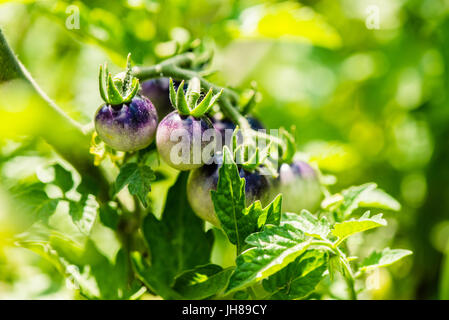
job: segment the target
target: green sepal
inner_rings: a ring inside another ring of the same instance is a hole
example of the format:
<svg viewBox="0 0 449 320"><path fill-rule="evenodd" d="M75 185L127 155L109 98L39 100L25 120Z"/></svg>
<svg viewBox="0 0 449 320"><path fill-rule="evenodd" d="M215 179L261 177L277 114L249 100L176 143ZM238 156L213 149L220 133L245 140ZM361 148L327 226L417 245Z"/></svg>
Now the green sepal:
<svg viewBox="0 0 449 320"><path fill-rule="evenodd" d="M250 172L255 170L260 164L260 149L258 148L257 147L255 151L252 155L246 162L242 164L242 166L245 170L250 171Z"/></svg>
<svg viewBox="0 0 449 320"><path fill-rule="evenodd" d="M127 61L126 72L123 81L122 92L124 93L128 91L134 91L134 89L130 90L127 89L129 88L134 87L134 79L138 80L132 76L131 63L131 53L129 53L127 57ZM131 83L131 87L130 86Z"/></svg>
<svg viewBox="0 0 449 320"><path fill-rule="evenodd" d="M186 93L184 93L184 85L185 81L183 79L176 92L175 90L172 79L170 79L169 92L170 101L175 109L182 115L190 115L196 118L200 118L207 114L222 94L223 90L213 96L213 91L211 88L206 95L199 104L198 101L201 94L201 84L199 78L194 78L189 81L189 86Z"/></svg>
<svg viewBox="0 0 449 320"><path fill-rule="evenodd" d="M127 103L131 101L137 93L139 88L139 81L137 78L133 78L132 81L130 89L127 94L123 99L123 103Z"/></svg>
<svg viewBox="0 0 449 320"><path fill-rule="evenodd" d="M245 103L242 103L243 107L241 109L241 114L243 115L245 115L249 114L256 104L257 102L258 91L256 89L257 86L255 85L252 86L254 87L250 90L249 94L249 98L245 99L246 100Z"/></svg>
<svg viewBox="0 0 449 320"><path fill-rule="evenodd" d="M175 106L180 114L183 115L190 115L190 110L187 103L186 98L184 94L184 85L185 81L183 80L179 86L177 91L176 100L176 106Z"/></svg>
<svg viewBox="0 0 449 320"><path fill-rule="evenodd" d="M201 94L201 83L199 79L200 78L194 77L189 82L189 83L186 94L187 100L188 105L190 110L194 109L194 105L195 107L199 99Z"/></svg>
<svg viewBox="0 0 449 320"><path fill-rule="evenodd" d="M292 160L296 152L296 145L295 140L293 135L283 128L280 128L280 132L282 140L285 142L285 146L282 151L282 159L281 159L283 163L291 163Z"/></svg>
<svg viewBox="0 0 449 320"><path fill-rule="evenodd" d="M174 87L172 78L170 78L169 83L169 95L170 101L172 105L176 110L177 108L176 97L176 93Z"/></svg>
<svg viewBox="0 0 449 320"><path fill-rule="evenodd" d="M103 100L103 101L107 102L107 98L106 93L104 89L103 80L104 79L103 72L103 65L100 65L99 78L99 86L100 94ZM107 66L105 63L104 67L107 71Z"/></svg>
<svg viewBox="0 0 449 320"><path fill-rule="evenodd" d="M99 86L100 94L102 98L107 104L114 105L119 105L130 102L134 97L137 93L139 89L139 80L132 76L131 69L130 55L128 55L127 62L127 67L125 72L119 74L114 77L108 71L108 67L106 63L104 66L100 66L99 79Z"/></svg>
<svg viewBox="0 0 449 320"><path fill-rule="evenodd" d="M205 109L205 113L209 112L210 110L216 102L219 99L223 92L223 89L221 89L220 92L213 96L206 110Z"/></svg>
<svg viewBox="0 0 449 320"><path fill-rule="evenodd" d="M210 89L202 101L191 111L191 115L195 117L199 117L205 114L208 109L209 109L209 105L212 98L212 93L213 93L212 89Z"/></svg>
<svg viewBox="0 0 449 320"><path fill-rule="evenodd" d="M123 103L123 98L120 92L117 88L116 85L113 80L112 76L113 75L109 73L107 76L107 96L108 100L107 102L112 105L119 105Z"/></svg>

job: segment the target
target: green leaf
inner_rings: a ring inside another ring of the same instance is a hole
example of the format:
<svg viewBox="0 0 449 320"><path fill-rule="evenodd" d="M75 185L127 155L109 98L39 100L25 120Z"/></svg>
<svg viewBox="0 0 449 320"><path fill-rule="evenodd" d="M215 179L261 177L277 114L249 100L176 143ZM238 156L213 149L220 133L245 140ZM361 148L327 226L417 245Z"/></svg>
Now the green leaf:
<svg viewBox="0 0 449 320"><path fill-rule="evenodd" d="M380 252L373 252L369 257L365 258L361 265L359 270L363 272L371 269L388 266L398 261L407 256L412 254L412 251L403 249L394 249L386 248Z"/></svg>
<svg viewBox="0 0 449 320"><path fill-rule="evenodd" d="M219 176L216 191L212 190L211 194L214 205L215 211L223 229L227 235L231 243L235 244L239 248L243 247L245 238L250 234L258 230L257 222L258 218L254 210L245 210L246 206L245 201L245 179L240 177L238 168L234 161L231 153L225 145L223 151L223 163L219 170Z"/></svg>
<svg viewBox="0 0 449 320"><path fill-rule="evenodd" d="M370 183L358 186L353 186L349 188L342 191L341 194L343 198L343 202L336 204L340 206L340 210L345 218L350 215L354 212L353 211L360 207L366 207L384 209L396 211L400 210L401 206L395 199L377 187L376 183Z"/></svg>
<svg viewBox="0 0 449 320"><path fill-rule="evenodd" d="M332 232L338 239L338 243L340 243L345 239L350 236L354 234L382 226L387 226L387 221L382 218L382 214L378 214L369 218L369 211L367 211L361 218L348 220L340 223L336 223L333 228Z"/></svg>
<svg viewBox="0 0 449 320"><path fill-rule="evenodd" d="M55 164L57 165L53 165L55 176L53 181L51 182L54 184L61 188L61 189L64 193L70 190L74 185L72 174L71 172L67 170L59 164Z"/></svg>
<svg viewBox="0 0 449 320"><path fill-rule="evenodd" d="M155 179L155 175L153 171L149 166L141 164L133 163L127 163L120 168L120 172L116 180L116 192L119 192L126 184L131 195L136 195L139 199L144 207L148 207L147 196L150 191L151 191L151 187L150 183Z"/></svg>
<svg viewBox="0 0 449 320"><path fill-rule="evenodd" d="M120 250L112 262L102 254L96 247L94 243L90 240L83 246L61 235L52 235L46 240L24 239L16 243L20 246L29 249L44 257L54 264L60 273L68 279L66 283L70 283L71 287L79 289L81 294L89 299L128 299L142 287L137 282L133 282L130 287L128 281L129 269L124 251Z"/></svg>
<svg viewBox="0 0 449 320"><path fill-rule="evenodd" d="M305 251L312 240L305 241L305 236L303 232L294 228L290 225L278 226L267 225L261 232L251 234L245 241L252 246L237 257L236 262L237 266L230 280L227 290L228 293L236 291L253 284L274 274L292 262Z"/></svg>
<svg viewBox="0 0 449 320"><path fill-rule="evenodd" d="M237 250L239 253L245 244L245 238L249 235L260 230L265 224L271 224L278 225L280 220L282 196L278 195L266 208L262 208L262 204L258 199L246 209L245 190L245 179L240 177L238 169L228 148L225 145L224 150L223 163L219 170L219 177L216 191L210 191L214 205L215 211L223 229L231 243L237 245Z"/></svg>
<svg viewBox="0 0 449 320"><path fill-rule="evenodd" d="M373 190L368 190L362 193L359 198L359 207L365 207L376 208L395 211L398 211L402 208L399 202L391 196L381 189L378 188Z"/></svg>
<svg viewBox="0 0 449 320"><path fill-rule="evenodd" d="M176 278L173 288L175 290L179 293L186 299L206 299L219 293L224 290L228 282L230 276L234 268L228 268L223 270L223 268L217 265L211 264L207 265L198 267L192 270L185 271Z"/></svg>
<svg viewBox="0 0 449 320"><path fill-rule="evenodd" d="M258 200L255 202L248 208L245 210L252 210L251 207L255 204L259 202L260 206L257 213L258 219L258 227L259 229L263 226L267 224L275 225L279 225L281 217L282 209L282 194L279 194L272 202L262 209L260 201Z"/></svg>
<svg viewBox="0 0 449 320"><path fill-rule="evenodd" d="M105 226L115 230L117 229L120 218L120 217L117 211L117 208L113 208L110 204L105 204L99 207L99 214L100 220Z"/></svg>
<svg viewBox="0 0 449 320"><path fill-rule="evenodd" d="M11 192L18 205L17 209L26 212L30 214L32 221L40 220L46 222L55 211L60 200L58 199L49 198L45 190L45 184L39 182L31 184L24 184L18 185L11 189Z"/></svg>
<svg viewBox="0 0 449 320"><path fill-rule="evenodd" d="M360 186L353 186L349 188L342 191L343 201L340 208L343 213L344 217L349 216L354 210L358 208L362 194L365 192L374 190L376 188L376 184L372 183L368 183Z"/></svg>
<svg viewBox="0 0 449 320"><path fill-rule="evenodd" d="M312 292L323 277L323 274L327 267L327 263L328 257L327 253L319 250L308 250L283 269L267 279L263 280L263 285L264 289L271 293L270 299L290 300L304 298Z"/></svg>
<svg viewBox="0 0 449 320"><path fill-rule="evenodd" d="M93 195L83 195L79 201L69 201L69 213L74 223L79 229L83 234L89 235L94 223L97 216L98 208L98 203Z"/></svg>
<svg viewBox="0 0 449 320"><path fill-rule="evenodd" d="M159 220L152 214L148 214L144 219L142 228L144 237L149 247L151 254L151 265L150 270L145 270L144 274L149 276L145 278L150 287L159 294L163 295L166 288L172 286L175 276L186 270L192 269L197 266L209 263L213 240L212 230L204 232L204 221L199 218L195 215L188 202L186 195L186 185L188 176L188 172L181 172L178 177L176 182L168 191L165 208L162 215L161 220Z"/></svg>
<svg viewBox="0 0 449 320"><path fill-rule="evenodd" d="M281 225L285 224L289 224L305 233L307 235L319 239L325 239L330 231L330 227L328 221L324 216L320 219L317 218L312 214L306 210L302 210L300 214L290 213L283 213L281 221Z"/></svg>
<svg viewBox="0 0 449 320"><path fill-rule="evenodd" d="M172 289L170 284L166 282L164 278L160 277L160 273L154 271L150 262L143 258L139 252L133 252L131 255L131 259L132 265L137 277L144 283L147 288L150 288L153 293L158 295L166 299L174 299L181 300L184 298L178 293Z"/></svg>

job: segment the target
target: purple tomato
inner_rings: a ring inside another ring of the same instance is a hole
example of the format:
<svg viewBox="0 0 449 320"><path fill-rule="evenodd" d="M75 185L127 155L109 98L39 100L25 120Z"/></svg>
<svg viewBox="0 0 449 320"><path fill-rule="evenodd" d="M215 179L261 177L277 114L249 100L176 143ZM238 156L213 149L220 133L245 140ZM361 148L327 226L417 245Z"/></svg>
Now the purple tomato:
<svg viewBox="0 0 449 320"><path fill-rule="evenodd" d="M136 95L129 103L125 103L118 105L103 104L97 111L95 117L95 127L99 136L106 144L119 151L135 151L146 147L151 144L154 139L156 131L158 119L156 110L152 103L149 99Z"/></svg>
<svg viewBox="0 0 449 320"><path fill-rule="evenodd" d="M217 153L212 164L206 165L191 172L187 184L187 195L189 203L196 214L201 218L211 223L216 226L220 225L219 221L216 215L211 197L211 190L216 190L219 176L219 169L222 163L222 155ZM239 169L239 176L245 179L245 188L246 204L249 205L255 201L260 200L264 206L269 203L269 192L271 185L270 181L266 176L262 175L256 171L250 172L243 169Z"/></svg>
<svg viewBox="0 0 449 320"><path fill-rule="evenodd" d="M176 110L166 116L160 123L156 135L156 142L159 154L164 161L172 167L179 170L189 170L197 168L212 160L216 147L216 131L209 119L204 116L198 119L192 116L186 116L180 115Z"/></svg>

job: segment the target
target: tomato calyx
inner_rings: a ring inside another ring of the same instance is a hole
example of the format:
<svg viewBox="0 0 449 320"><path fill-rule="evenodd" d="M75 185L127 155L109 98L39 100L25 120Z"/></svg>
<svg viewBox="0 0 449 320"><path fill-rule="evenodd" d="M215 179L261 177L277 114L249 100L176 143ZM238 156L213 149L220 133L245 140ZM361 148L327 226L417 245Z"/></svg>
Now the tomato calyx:
<svg viewBox="0 0 449 320"><path fill-rule="evenodd" d="M170 100L174 108L177 109L178 113L183 116L192 116L199 119L209 112L222 93L223 89L218 93L213 95L212 87L207 93L201 101L199 101L201 96L201 83L199 77L195 77L189 80L189 84L186 93L184 93L184 85L185 81L183 79L176 92L173 83L173 81L170 77L169 94Z"/></svg>
<svg viewBox="0 0 449 320"><path fill-rule="evenodd" d="M132 76L131 69L131 54L128 54L127 61L127 66L125 72L122 72L114 76L109 72L107 63L100 65L99 78L99 82L100 94L103 100L108 104L112 106L119 106L131 102L136 95L139 89L139 81L136 77Z"/></svg>

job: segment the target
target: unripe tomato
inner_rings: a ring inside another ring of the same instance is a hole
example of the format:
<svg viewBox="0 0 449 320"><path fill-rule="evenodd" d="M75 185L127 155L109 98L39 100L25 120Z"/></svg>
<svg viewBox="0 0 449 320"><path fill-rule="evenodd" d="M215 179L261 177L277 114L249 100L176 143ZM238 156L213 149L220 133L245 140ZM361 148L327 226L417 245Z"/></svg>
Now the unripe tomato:
<svg viewBox="0 0 449 320"><path fill-rule="evenodd" d="M97 111L95 117L95 127L99 136L106 144L119 151L135 151L147 147L154 139L156 131L158 119L156 110L149 99L136 95L129 103L125 103L118 105L103 104Z"/></svg>
<svg viewBox="0 0 449 320"><path fill-rule="evenodd" d="M322 194L318 176L314 169L307 163L303 161L295 161L290 164L285 163L280 166L278 178L274 181L272 190L271 191L273 197L281 192L283 196L282 205L282 211L298 213L303 209L314 211L319 208L320 203L322 199Z"/></svg>
<svg viewBox="0 0 449 320"><path fill-rule="evenodd" d="M156 135L156 142L159 154L164 161L172 167L179 170L191 170L200 167L211 160L215 151L216 143L216 131L210 121L203 117L198 119L192 116L182 116L176 110L166 116L160 123Z"/></svg>
<svg viewBox="0 0 449 320"><path fill-rule="evenodd" d="M187 195L189 203L196 214L201 218L211 223L216 226L220 225L219 221L216 215L211 197L211 190L216 190L219 176L219 169L222 164L222 156L219 154L215 156L216 163L210 164L194 170L190 173L187 185ZM270 201L269 197L270 182L267 177L258 173L257 171L249 172L243 169L239 169L239 176L245 179L245 188L246 204L249 205L256 200L260 200L264 206Z"/></svg>

